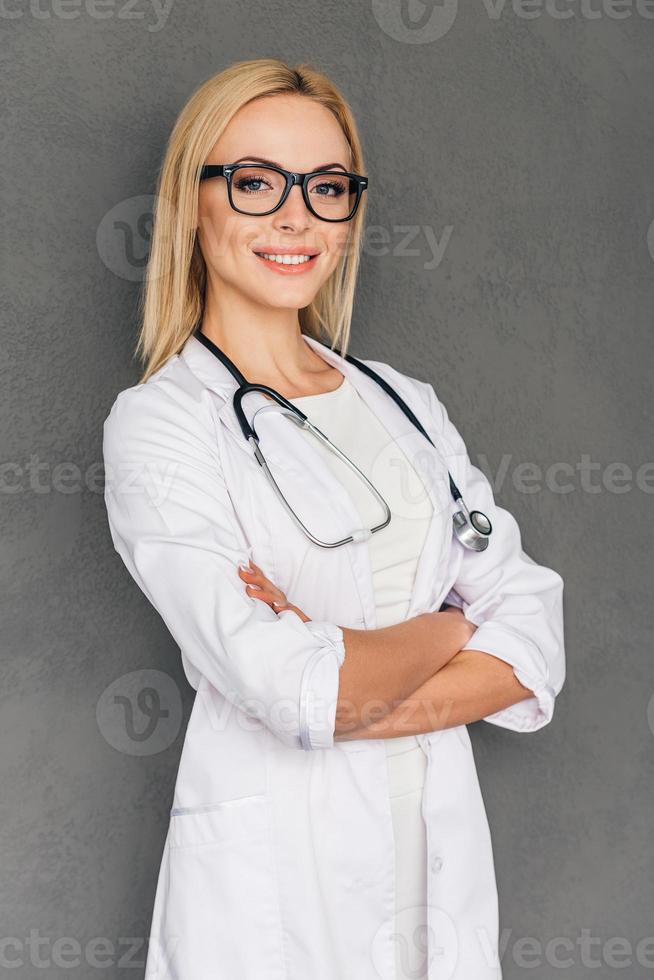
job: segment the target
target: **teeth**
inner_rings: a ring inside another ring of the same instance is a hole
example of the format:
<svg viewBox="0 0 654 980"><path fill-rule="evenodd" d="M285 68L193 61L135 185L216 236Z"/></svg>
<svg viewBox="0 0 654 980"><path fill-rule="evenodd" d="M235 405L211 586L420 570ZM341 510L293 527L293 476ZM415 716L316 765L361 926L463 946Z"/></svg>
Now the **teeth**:
<svg viewBox="0 0 654 980"><path fill-rule="evenodd" d="M280 264L301 264L310 260L314 256L306 255L280 255L264 253L255 253L268 260L276 262Z"/></svg>

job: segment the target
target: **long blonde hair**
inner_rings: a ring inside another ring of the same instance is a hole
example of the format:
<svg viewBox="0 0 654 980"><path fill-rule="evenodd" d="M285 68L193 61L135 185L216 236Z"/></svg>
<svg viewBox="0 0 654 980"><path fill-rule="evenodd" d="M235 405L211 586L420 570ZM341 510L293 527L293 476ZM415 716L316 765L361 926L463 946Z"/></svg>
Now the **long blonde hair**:
<svg viewBox="0 0 654 980"><path fill-rule="evenodd" d="M190 97L175 122L157 180L151 246L139 308L141 328L135 353L146 367L140 381L144 382L178 352L203 319L206 267L197 239L199 169L234 114L251 99L278 94L300 94L326 107L336 116L351 150L351 171L364 174L363 154L352 111L334 84L323 74L306 63L291 67L279 59L265 58L237 62L205 81ZM356 281L362 244L366 194L349 226L349 236L338 265L309 306L299 310L300 331L318 340L326 339L345 356L349 339Z"/></svg>

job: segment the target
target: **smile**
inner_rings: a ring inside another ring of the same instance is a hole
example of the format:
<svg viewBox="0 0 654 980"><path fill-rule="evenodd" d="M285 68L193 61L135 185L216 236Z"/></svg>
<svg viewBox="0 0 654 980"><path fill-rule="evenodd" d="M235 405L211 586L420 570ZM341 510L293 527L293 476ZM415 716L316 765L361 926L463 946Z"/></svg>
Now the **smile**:
<svg viewBox="0 0 654 980"><path fill-rule="evenodd" d="M316 256L309 255L287 254L254 253L259 257L271 262L286 265L294 265L305 264L313 260Z"/></svg>
<svg viewBox="0 0 654 980"><path fill-rule="evenodd" d="M301 275L315 267L320 252L314 254L297 252L273 252L257 251L253 249L254 255L269 269L283 276Z"/></svg>

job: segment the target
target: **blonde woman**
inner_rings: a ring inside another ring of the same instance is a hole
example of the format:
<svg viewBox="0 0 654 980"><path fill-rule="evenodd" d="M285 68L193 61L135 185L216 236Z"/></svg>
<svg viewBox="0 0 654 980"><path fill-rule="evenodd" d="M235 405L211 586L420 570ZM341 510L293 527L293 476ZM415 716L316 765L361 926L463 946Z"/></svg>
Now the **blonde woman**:
<svg viewBox="0 0 654 980"><path fill-rule="evenodd" d="M465 445L430 383L405 375L384 361L355 360L347 351L368 189L361 146L351 111L334 83L312 67L262 59L236 63L201 85L179 114L161 168L138 351L146 367L140 381L118 395L105 423L106 503L113 543L132 576L160 614L180 648L186 677L197 692L184 741L154 904L145 980L499 980L498 915L491 841L466 725L480 718L520 733L548 724L565 675L561 576L525 555L516 519L495 503L488 480L468 459ZM293 412L318 428L293 425Z"/></svg>

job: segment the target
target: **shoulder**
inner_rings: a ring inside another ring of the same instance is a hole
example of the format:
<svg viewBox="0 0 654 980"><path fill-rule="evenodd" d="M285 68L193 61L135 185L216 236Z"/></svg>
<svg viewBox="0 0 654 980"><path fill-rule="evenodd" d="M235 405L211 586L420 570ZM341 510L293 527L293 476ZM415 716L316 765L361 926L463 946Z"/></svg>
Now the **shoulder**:
<svg viewBox="0 0 654 980"><path fill-rule="evenodd" d="M174 355L146 381L135 384L118 392L103 425L103 452L106 460L115 460L133 451L146 453L148 447L157 447L161 454L183 445L204 452L216 442L212 438L215 428L207 390L189 369L180 355Z"/></svg>
<svg viewBox="0 0 654 980"><path fill-rule="evenodd" d="M421 405L430 413L440 415L443 407L431 383L400 371L388 363L373 359L361 357L357 359L380 375L390 385L410 404L414 401Z"/></svg>

